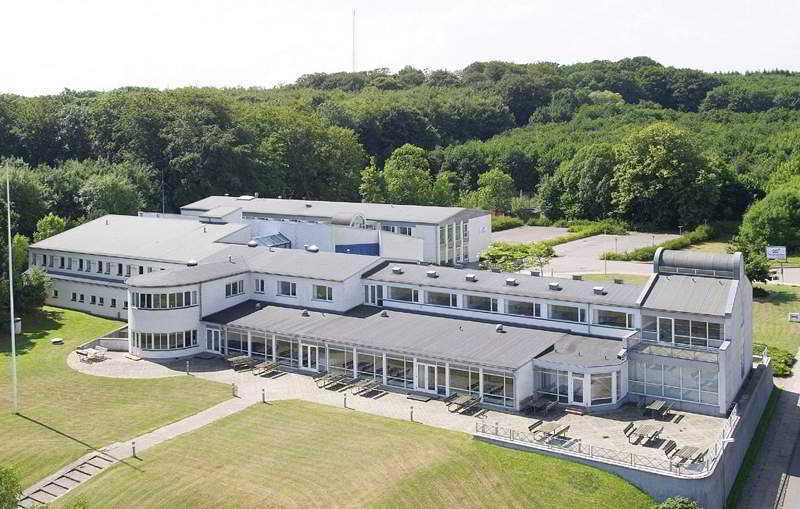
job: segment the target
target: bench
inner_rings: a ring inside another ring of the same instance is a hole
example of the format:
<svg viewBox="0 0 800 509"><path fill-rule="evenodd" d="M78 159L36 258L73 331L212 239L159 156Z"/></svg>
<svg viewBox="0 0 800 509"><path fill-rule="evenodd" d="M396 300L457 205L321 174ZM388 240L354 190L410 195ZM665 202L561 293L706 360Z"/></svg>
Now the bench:
<svg viewBox="0 0 800 509"><path fill-rule="evenodd" d="M576 415L580 415L581 416L585 414L585 409L582 407L573 406L569 406L564 409L565 413Z"/></svg>
<svg viewBox="0 0 800 509"><path fill-rule="evenodd" d="M528 430L529 432L533 432L535 429L543 424L543 420L539 419L541 420L537 420L534 422L529 426L528 425Z"/></svg>
<svg viewBox="0 0 800 509"><path fill-rule="evenodd" d="M668 440L665 445L663 450L666 456L669 458L670 454L677 450L677 443L673 440Z"/></svg>
<svg viewBox="0 0 800 509"><path fill-rule="evenodd" d="M624 436L628 437L632 434L635 429L635 425L632 421L626 426L624 427L623 432Z"/></svg>
<svg viewBox="0 0 800 509"><path fill-rule="evenodd" d="M537 395L531 395L521 400L519 408L520 413L534 412L534 406L538 399L539 399Z"/></svg>

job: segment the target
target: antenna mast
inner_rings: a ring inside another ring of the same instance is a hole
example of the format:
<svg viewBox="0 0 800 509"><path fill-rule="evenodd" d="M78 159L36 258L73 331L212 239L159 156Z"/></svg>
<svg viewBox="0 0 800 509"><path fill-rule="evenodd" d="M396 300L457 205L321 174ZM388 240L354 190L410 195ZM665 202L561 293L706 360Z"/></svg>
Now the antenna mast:
<svg viewBox="0 0 800 509"><path fill-rule="evenodd" d="M352 72L356 72L356 34L355 30L356 20L356 11L354 8L352 11Z"/></svg>

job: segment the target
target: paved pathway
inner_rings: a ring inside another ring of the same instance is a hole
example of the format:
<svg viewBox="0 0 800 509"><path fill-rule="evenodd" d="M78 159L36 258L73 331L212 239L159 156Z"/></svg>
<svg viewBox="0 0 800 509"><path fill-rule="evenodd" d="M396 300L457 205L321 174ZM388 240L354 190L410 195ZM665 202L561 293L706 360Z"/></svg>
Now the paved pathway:
<svg viewBox="0 0 800 509"><path fill-rule="evenodd" d="M800 431L800 409L798 405L798 395L800 391L800 376L796 372L791 377L783 379L775 378L775 383L781 391L767 435L747 482L742 491L742 497L737 505L737 509L800 508L800 469L790 470L790 463ZM795 451L795 463L800 463L800 452ZM785 494L780 493L785 486Z"/></svg>

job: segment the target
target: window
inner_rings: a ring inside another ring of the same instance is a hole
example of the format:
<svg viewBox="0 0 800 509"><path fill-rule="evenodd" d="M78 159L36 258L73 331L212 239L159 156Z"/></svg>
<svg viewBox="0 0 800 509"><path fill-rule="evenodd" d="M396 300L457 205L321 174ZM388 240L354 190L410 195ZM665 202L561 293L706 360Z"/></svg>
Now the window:
<svg viewBox="0 0 800 509"><path fill-rule="evenodd" d="M113 297L110 301L110 307L112 308L116 308L116 299L114 298Z"/></svg>
<svg viewBox="0 0 800 509"><path fill-rule="evenodd" d="M239 280L229 283L227 283L225 293L226 297L230 297L240 295L244 293L244 280Z"/></svg>
<svg viewBox="0 0 800 509"><path fill-rule="evenodd" d="M63 269L64 267L65 269L65 257L61 256L60 259L59 264L59 268Z"/></svg>
<svg viewBox="0 0 800 509"><path fill-rule="evenodd" d="M265 282L263 279L259 278L255 278L254 281L254 292L257 293L264 293L265 286Z"/></svg>
<svg viewBox="0 0 800 509"><path fill-rule="evenodd" d="M277 289L278 295L285 296L296 297L296 283L287 281L279 281L277 284Z"/></svg>
<svg viewBox="0 0 800 509"><path fill-rule="evenodd" d="M507 302L507 314L526 316L534 316L534 303L530 302L509 300Z"/></svg>
<svg viewBox="0 0 800 509"><path fill-rule="evenodd" d="M83 271L84 269L84 260L82 259L78 259L78 269L79 271Z"/></svg>
<svg viewBox="0 0 800 509"><path fill-rule="evenodd" d="M497 299L488 297L471 295L466 295L466 308L476 310L493 312L497 312L498 308L498 303Z"/></svg>
<svg viewBox="0 0 800 509"><path fill-rule="evenodd" d="M71 297L71 301L75 302L77 299L77 294L76 292L72 292Z"/></svg>
<svg viewBox="0 0 800 509"><path fill-rule="evenodd" d="M413 364L413 358L397 357L391 357L387 356L386 361L386 368L387 384L391 386L400 387L413 388L414 381Z"/></svg>
<svg viewBox="0 0 800 509"><path fill-rule="evenodd" d="M123 309L128 309L129 305L128 307L128 302L126 299L123 303Z"/></svg>
<svg viewBox="0 0 800 509"><path fill-rule="evenodd" d="M53 295L52 296L57 299L58 297L58 290L54 289L53 291Z"/></svg>
<svg viewBox="0 0 800 509"><path fill-rule="evenodd" d="M388 291L390 300L404 301L409 302L419 302L419 291L415 289L406 288L400 287L389 287Z"/></svg>
<svg viewBox="0 0 800 509"><path fill-rule="evenodd" d="M161 333L136 332L132 334L133 343L134 347L144 350L176 350L194 347L198 346L197 335L197 329L192 330L182 331L175 332Z"/></svg>
<svg viewBox="0 0 800 509"><path fill-rule="evenodd" d="M332 288L327 286L319 285L313 285L313 291L312 298L317 300L321 300L332 301L333 299Z"/></svg>
<svg viewBox="0 0 800 509"><path fill-rule="evenodd" d="M629 392L638 394L642 394L717 406L718 404L718 371L714 369L701 369L663 364L655 364L638 361L629 361Z"/></svg>
<svg viewBox="0 0 800 509"><path fill-rule="evenodd" d="M486 403L509 407L513 407L514 403L514 377L509 375L495 374L484 372L483 377L483 398Z"/></svg>
<svg viewBox="0 0 800 509"><path fill-rule="evenodd" d="M555 400L563 403L567 403L569 399L568 391L569 385L569 372L565 371L545 368L536 368L534 374L538 382L538 391Z"/></svg>
<svg viewBox="0 0 800 509"><path fill-rule="evenodd" d="M387 225L382 225L381 228L382 231L393 232L394 228L393 226Z"/></svg>
<svg viewBox="0 0 800 509"><path fill-rule="evenodd" d="M723 324L676 318L656 317L643 316L643 338L651 340L659 339L658 341L684 346L709 347L717 348L722 344L723 330ZM653 332L653 322L657 323L658 330Z"/></svg>
<svg viewBox="0 0 800 509"><path fill-rule="evenodd" d="M603 404L608 404L612 402L612 373L602 373L598 374L591 374L591 401L592 405Z"/></svg>
<svg viewBox="0 0 800 509"><path fill-rule="evenodd" d="M426 302L427 304L453 307L457 307L457 294L453 294L440 292L427 291L426 294Z"/></svg>
<svg viewBox="0 0 800 509"><path fill-rule="evenodd" d="M594 322L595 324L613 327L627 328L631 328L632 322L632 315L624 312L599 309L594 311Z"/></svg>
<svg viewBox="0 0 800 509"><path fill-rule="evenodd" d="M541 317L541 304L537 303L535 303L534 306L534 316L539 317Z"/></svg>
<svg viewBox="0 0 800 509"><path fill-rule="evenodd" d="M100 306L104 306L104 297L99 297L98 304Z"/></svg>
<svg viewBox="0 0 800 509"><path fill-rule="evenodd" d="M90 295L90 304L95 305L96 303L96 296L92 295L91 297Z"/></svg>
<svg viewBox="0 0 800 509"><path fill-rule="evenodd" d="M103 271L103 263L102 261L98 261L97 264L97 273L102 273Z"/></svg>
<svg viewBox="0 0 800 509"><path fill-rule="evenodd" d="M81 303L85 302L85 299L84 294L80 294L79 297L79 302Z"/></svg>
<svg viewBox="0 0 800 509"><path fill-rule="evenodd" d="M105 274L110 274L111 264L112 263L108 262L105 265Z"/></svg>
<svg viewBox="0 0 800 509"><path fill-rule="evenodd" d="M126 265L125 267L126 269L125 273L125 277L130 277L131 273L131 265Z"/></svg>
<svg viewBox="0 0 800 509"><path fill-rule="evenodd" d="M401 226L397 226L395 230L395 233L402 235L410 236L412 235L412 231L410 227Z"/></svg>
<svg viewBox="0 0 800 509"><path fill-rule="evenodd" d="M85 271L87 272L91 272L91 267L92 263L90 259L89 261L88 258L85 262Z"/></svg>
<svg viewBox="0 0 800 509"><path fill-rule="evenodd" d="M67 268L68 270L72 270L73 263L73 259L70 257L68 258L67 259Z"/></svg>
<svg viewBox="0 0 800 509"><path fill-rule="evenodd" d="M578 322L582 315L585 322L585 310L581 308L569 306L551 304L549 307L549 319ZM583 314L579 313L583 310Z"/></svg>
<svg viewBox="0 0 800 509"><path fill-rule="evenodd" d="M118 276L122 276L123 274L123 265L122 263L118 263L117 266L117 274Z"/></svg>
<svg viewBox="0 0 800 509"><path fill-rule="evenodd" d="M140 275L144 274L144 266L139 266L138 268L138 272Z"/></svg>

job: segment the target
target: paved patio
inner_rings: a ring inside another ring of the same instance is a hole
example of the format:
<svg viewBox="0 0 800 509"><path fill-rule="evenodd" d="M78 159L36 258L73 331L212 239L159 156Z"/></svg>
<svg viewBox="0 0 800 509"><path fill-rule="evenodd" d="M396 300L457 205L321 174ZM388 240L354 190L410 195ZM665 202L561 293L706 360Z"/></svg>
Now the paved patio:
<svg viewBox="0 0 800 509"><path fill-rule="evenodd" d="M580 439L584 448L589 445L664 460L663 445L668 440L675 440L679 446L695 446L703 450L712 449L723 428L724 418L682 412L678 412L667 419L643 417L642 410L630 405L613 412L597 415L576 415L557 410L546 416L538 415L534 418L497 410L483 410L475 414L467 415L449 412L444 403L435 399L428 402L411 401L402 393L377 391L363 395L353 395L349 389L328 390L318 388L311 376L294 372L279 372L273 376L259 377L247 371L233 372L221 358L204 359L190 358L190 371L193 376L236 386L238 396L243 399L260 401L263 393L267 400L300 399L333 406L337 406L397 419L410 419L412 412L415 421L434 426L470 433L475 432L475 423L480 422L512 428L517 431L527 431L530 424L539 419L549 422L555 421L570 426L564 437ZM108 360L92 363L79 362L73 352L68 358L68 364L78 371L91 375L124 378L158 378L174 376L186 376L186 360L155 362L144 360L134 361L117 352L110 352ZM646 446L631 444L621 431L630 421L638 425L657 424L664 427L659 438Z"/></svg>

